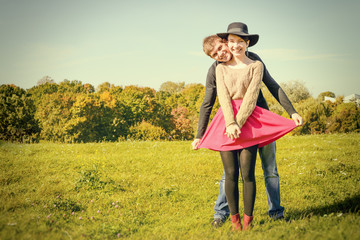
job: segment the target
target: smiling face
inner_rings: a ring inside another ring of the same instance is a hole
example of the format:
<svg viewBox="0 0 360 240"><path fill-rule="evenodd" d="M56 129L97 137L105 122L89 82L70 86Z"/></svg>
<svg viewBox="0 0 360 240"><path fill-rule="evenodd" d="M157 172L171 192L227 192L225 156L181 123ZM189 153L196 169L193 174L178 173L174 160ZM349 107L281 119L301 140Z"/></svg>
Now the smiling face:
<svg viewBox="0 0 360 240"><path fill-rule="evenodd" d="M224 62L228 62L232 57L232 56L227 45L226 41L222 40L217 40L219 41L216 41L213 49L209 54L209 56L213 59L217 61Z"/></svg>
<svg viewBox="0 0 360 240"><path fill-rule="evenodd" d="M229 34L228 39L228 46L229 50L234 56L245 55L246 48L249 46L249 40L247 40L247 41L237 35Z"/></svg>

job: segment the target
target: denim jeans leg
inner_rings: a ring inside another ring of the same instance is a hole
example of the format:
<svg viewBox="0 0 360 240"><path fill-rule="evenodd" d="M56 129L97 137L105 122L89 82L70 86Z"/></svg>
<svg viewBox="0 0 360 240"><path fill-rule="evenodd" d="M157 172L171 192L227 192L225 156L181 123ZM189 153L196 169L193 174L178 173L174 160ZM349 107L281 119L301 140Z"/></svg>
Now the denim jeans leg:
<svg viewBox="0 0 360 240"><path fill-rule="evenodd" d="M279 177L277 169L276 160L276 144L277 143L273 142L259 149L259 153L261 160L264 174L265 184L269 209L269 216L277 219L282 217L284 209L280 204L280 192Z"/></svg>
<svg viewBox="0 0 360 240"><path fill-rule="evenodd" d="M222 178L219 183L219 194L215 204L214 211L215 209L214 219L217 218L219 218L223 220L224 221L229 217L230 213L228 206L228 205L225 192L225 173L224 171Z"/></svg>

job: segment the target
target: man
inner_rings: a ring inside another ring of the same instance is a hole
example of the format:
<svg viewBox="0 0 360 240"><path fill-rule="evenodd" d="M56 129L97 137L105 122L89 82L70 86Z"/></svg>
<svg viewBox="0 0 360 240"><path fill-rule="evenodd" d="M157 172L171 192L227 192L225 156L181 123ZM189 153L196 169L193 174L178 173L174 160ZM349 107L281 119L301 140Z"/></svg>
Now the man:
<svg viewBox="0 0 360 240"><path fill-rule="evenodd" d="M205 97L200 109L198 129L197 135L192 144L194 150L196 150L200 140L205 132L216 97L216 77L215 70L219 62L226 62L230 60L232 56L228 48L226 40L222 39L215 34L204 39L203 48L205 53L216 61L210 66L207 77ZM276 144L274 142L259 149L259 153L261 160L264 173L265 183L269 208L269 216L275 220L284 218L283 215L284 208L280 204L279 176L277 170L275 152L276 154ZM272 94L292 118L298 126L303 124L303 121L300 115L296 112L288 98L281 88L270 75L264 64L264 72L262 80ZM225 174L224 173L219 185L219 195L215 204L214 210L215 210L213 225L215 227L219 227L228 217L230 213L228 207L225 194L224 187ZM257 106L268 109L267 103L263 96L261 90L257 102ZM258 60L262 61L259 56L249 51L248 57L254 60ZM239 25L239 27L245 27L247 32L247 26L242 23L231 23L228 28L228 33L231 25Z"/></svg>

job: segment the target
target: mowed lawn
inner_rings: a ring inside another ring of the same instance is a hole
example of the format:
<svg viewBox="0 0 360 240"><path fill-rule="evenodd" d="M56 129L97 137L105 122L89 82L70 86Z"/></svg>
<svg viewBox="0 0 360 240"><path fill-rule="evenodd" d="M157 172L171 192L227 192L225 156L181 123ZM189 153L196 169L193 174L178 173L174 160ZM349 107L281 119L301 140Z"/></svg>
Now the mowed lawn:
<svg viewBox="0 0 360 240"><path fill-rule="evenodd" d="M69 144L52 143L24 144L0 143L0 239L204 239L360 239L360 134L337 134L330 135L286 136L277 141L277 160L280 177L282 205L286 208L284 221L272 221L267 215L267 202L260 160L258 156L256 169L257 191L254 215L254 226L252 230L241 232L232 232L230 220L220 229L212 229L213 210L223 170L219 153L204 149L192 151L190 141L166 142L136 142Z"/></svg>

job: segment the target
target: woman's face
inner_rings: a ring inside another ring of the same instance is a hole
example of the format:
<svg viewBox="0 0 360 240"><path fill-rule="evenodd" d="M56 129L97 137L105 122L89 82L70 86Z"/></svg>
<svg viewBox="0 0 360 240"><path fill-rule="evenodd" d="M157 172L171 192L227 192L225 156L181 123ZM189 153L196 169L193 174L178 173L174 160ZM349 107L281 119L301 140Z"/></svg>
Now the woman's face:
<svg viewBox="0 0 360 240"><path fill-rule="evenodd" d="M235 56L245 54L246 48L248 47L249 43L249 41L245 42L242 38L236 35L230 34L229 33L228 40L228 46L231 53Z"/></svg>

